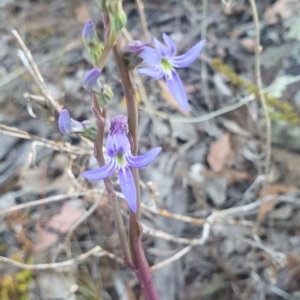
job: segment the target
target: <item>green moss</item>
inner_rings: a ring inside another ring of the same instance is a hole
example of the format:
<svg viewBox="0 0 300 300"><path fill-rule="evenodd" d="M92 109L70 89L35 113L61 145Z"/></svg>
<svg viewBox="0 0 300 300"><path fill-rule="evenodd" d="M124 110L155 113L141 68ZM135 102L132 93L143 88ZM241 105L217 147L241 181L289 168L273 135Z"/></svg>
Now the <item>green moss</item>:
<svg viewBox="0 0 300 300"><path fill-rule="evenodd" d="M32 274L30 270L22 270L13 275L6 275L1 278L0 279L0 292L1 300L27 300L28 298L28 291L30 283L32 279Z"/></svg>
<svg viewBox="0 0 300 300"><path fill-rule="evenodd" d="M293 106L286 102L283 102L276 98L269 95L270 94L265 94L266 103L270 109L269 115L272 120L277 121L284 121L291 124L295 125L300 124L300 120L299 116L295 112ZM230 79L233 85L239 86L243 88L250 94L254 94L259 99L259 91L257 87L253 84L245 80L241 77L237 75L237 74L233 69L226 65L219 59L212 59L212 66L216 71L225 75Z"/></svg>

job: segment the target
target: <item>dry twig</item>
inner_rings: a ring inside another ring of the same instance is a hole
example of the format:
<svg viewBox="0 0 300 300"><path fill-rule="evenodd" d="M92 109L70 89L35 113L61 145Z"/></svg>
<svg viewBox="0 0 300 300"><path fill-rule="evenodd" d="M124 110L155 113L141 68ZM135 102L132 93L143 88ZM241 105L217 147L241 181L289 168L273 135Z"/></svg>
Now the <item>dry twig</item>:
<svg viewBox="0 0 300 300"><path fill-rule="evenodd" d="M14 127L12 127L2 124L0 124L0 133L25 139L35 141L37 146L41 146L55 150L64 152L69 153L80 156L85 155L90 155L92 150L93 149L86 149L76 146L74 146L68 143L63 143L50 140L36 136L27 132Z"/></svg>
<svg viewBox="0 0 300 300"><path fill-rule="evenodd" d="M149 34L147 23L145 14L144 10L144 6L142 0L136 0L136 4L138 8L139 13L142 25L143 32L146 43L150 41L150 32Z"/></svg>
<svg viewBox="0 0 300 300"><path fill-rule="evenodd" d="M154 272L159 269L179 259L183 256L187 254L192 248L191 246L188 246L186 247L174 255L167 259L161 262L156 264L151 267L151 271Z"/></svg>
<svg viewBox="0 0 300 300"><path fill-rule="evenodd" d="M79 193L59 195L54 196L38 200L32 201L26 203L13 206L7 208L2 210L0 210L0 215L4 215L11 212L22 209L45 204L49 203L54 202L65 200L72 198L76 198L89 195L94 195L103 193L103 191L99 190L90 190L88 191Z"/></svg>
<svg viewBox="0 0 300 300"><path fill-rule="evenodd" d="M266 133L265 166L265 171L266 179L264 185L266 185L270 167L271 155L271 123L270 118L268 113L268 109L263 90L261 75L261 71L260 54L261 50L260 41L260 30L258 14L255 0L249 0L253 17L254 24L255 30L255 75L260 98L264 114L266 126Z"/></svg>
<svg viewBox="0 0 300 300"><path fill-rule="evenodd" d="M93 255L97 255L98 257L105 256L109 257L118 261L119 262L122 260L118 258L115 255L104 250L99 246L95 246L95 247L85 253L82 254L77 257L63 262L44 264L37 264L33 265L22 263L19 262L9 258L0 256L0 262L7 263L19 268L23 269L32 270L54 270L58 271L62 269L64 270L75 266L80 263L84 261L88 258Z"/></svg>

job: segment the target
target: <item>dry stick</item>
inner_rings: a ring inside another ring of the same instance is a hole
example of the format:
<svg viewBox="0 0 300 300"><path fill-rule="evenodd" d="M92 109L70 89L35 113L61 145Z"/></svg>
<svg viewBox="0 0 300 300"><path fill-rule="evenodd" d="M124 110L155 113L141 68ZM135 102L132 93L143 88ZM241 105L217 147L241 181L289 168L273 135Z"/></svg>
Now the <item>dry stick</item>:
<svg viewBox="0 0 300 300"><path fill-rule="evenodd" d="M207 69L206 62L203 60L201 60L201 75L203 92L205 99L206 105L208 106L209 110L212 110L212 103L210 100L209 95L209 91L207 83ZM202 5L202 20L201 35L201 39L206 39L207 29L207 21L206 21L208 9L208 0L203 0ZM205 54L205 46L203 50L202 51L204 56Z"/></svg>
<svg viewBox="0 0 300 300"><path fill-rule="evenodd" d="M36 136L27 132L14 127L12 127L2 124L0 124L0 133L25 139L32 140L36 142L36 145L45 147L60 151L77 155L86 155L90 154L90 150L89 149L85 149L77 146L74 146L68 143L63 143L50 140Z"/></svg>
<svg viewBox="0 0 300 300"><path fill-rule="evenodd" d="M45 204L54 202L66 200L72 198L76 198L89 195L94 195L103 193L103 191L99 190L90 190L90 191L78 193L67 195L68 194L62 195L58 195L37 200L28 202L26 203L13 206L0 210L0 215L3 215L14 211L31 207Z"/></svg>
<svg viewBox="0 0 300 300"><path fill-rule="evenodd" d="M73 259L68 260L63 262L44 264L37 264L33 265L22 263L19 262L9 258L0 256L0 262L7 263L19 268L30 270L55 270L69 268L75 266L79 263L80 263L84 261L88 258L93 255L102 256L106 256L115 259L119 262L119 257L118 259L115 255L104 250L99 246L95 246L95 247L88 251L89 252L84 253Z"/></svg>
<svg viewBox="0 0 300 300"><path fill-rule="evenodd" d="M142 227L140 222L141 210L140 204L141 202L140 195L139 174L137 169L132 169L133 176L135 181L137 195L136 199L137 203L137 212L135 213L130 210L129 231L129 237L133 255L137 269L135 272L138 278L144 294L147 300L159 300L154 284L152 276L143 248L141 239L142 233ZM132 84L129 71L128 71L124 60L120 52L120 42L119 39L117 43L113 48L113 52L115 60L121 81L126 103L128 114L128 120L129 130L134 143L133 154L137 156L138 150L138 113L136 97L136 92Z"/></svg>
<svg viewBox="0 0 300 300"><path fill-rule="evenodd" d="M142 2L142 0L136 0L136 4L138 8L139 13L142 25L143 32L146 43L150 41L150 35L148 29L146 18L144 10L144 6Z"/></svg>
<svg viewBox="0 0 300 300"><path fill-rule="evenodd" d="M271 155L271 122L269 117L267 105L263 91L262 81L261 77L260 48L260 34L259 21L257 9L255 0L249 0L253 17L254 24L255 30L255 73L257 85L259 92L260 99L262 104L266 125L266 145L265 156L266 154L265 163L265 176L266 180L265 180L263 189L265 189L268 177L270 165Z"/></svg>
<svg viewBox="0 0 300 300"><path fill-rule="evenodd" d="M151 207L143 203L141 204L142 208L147 210L152 213L159 215L163 217L181 221L184 222L192 224L203 225L210 222L206 219L201 219L188 216L181 215L172 213L167 210L163 209L159 210ZM237 225L247 226L252 227L254 223L255 222L244 220L227 220L225 221L221 220L217 220L217 218L215 218L215 220L210 224L223 224L236 226Z"/></svg>
<svg viewBox="0 0 300 300"><path fill-rule="evenodd" d="M204 115L203 116L186 118L178 117L169 117L169 115L160 111L159 111L145 107L140 106L139 109L146 111L151 114L153 114L159 116L164 119L167 120L172 123L199 123L213 118L229 112L234 110L244 105L249 102L254 100L256 98L252 95L250 95L237 102L233 104L212 112Z"/></svg>
<svg viewBox="0 0 300 300"><path fill-rule="evenodd" d="M174 255L167 259L151 267L151 271L154 272L159 269L177 260L188 253L192 248L191 246L188 246L186 247Z"/></svg>

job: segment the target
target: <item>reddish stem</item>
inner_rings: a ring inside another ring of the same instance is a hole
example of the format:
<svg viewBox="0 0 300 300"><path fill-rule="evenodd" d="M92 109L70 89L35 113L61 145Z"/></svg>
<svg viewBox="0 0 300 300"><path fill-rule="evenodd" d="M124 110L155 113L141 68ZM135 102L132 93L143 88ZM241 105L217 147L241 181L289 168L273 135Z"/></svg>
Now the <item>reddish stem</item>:
<svg viewBox="0 0 300 300"><path fill-rule="evenodd" d="M143 248L141 239L142 233L142 227L140 221L141 212L140 207L141 200L140 195L139 174L137 169L132 169L136 187L137 195L137 213L130 211L129 230L129 238L134 261L137 269L135 271L141 286L143 293L147 300L159 300L158 296L147 260ZM120 54L120 46L118 41L116 46L113 47L113 52L115 60L121 81L124 94L126 99L126 103L128 114L128 118L129 130L134 142L133 154L137 156L138 150L138 113L136 97L136 91L132 84L129 71L126 66L123 58Z"/></svg>

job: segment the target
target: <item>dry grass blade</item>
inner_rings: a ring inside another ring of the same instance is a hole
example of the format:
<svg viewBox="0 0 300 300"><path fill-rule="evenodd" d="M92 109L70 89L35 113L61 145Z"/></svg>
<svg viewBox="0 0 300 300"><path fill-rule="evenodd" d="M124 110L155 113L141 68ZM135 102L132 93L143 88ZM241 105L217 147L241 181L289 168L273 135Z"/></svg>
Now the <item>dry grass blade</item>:
<svg viewBox="0 0 300 300"><path fill-rule="evenodd" d="M265 161L265 170L266 180L264 184L264 188L267 181L268 176L270 167L271 155L271 134L272 136L271 127L271 123L270 118L268 113L268 109L263 90L261 75L261 69L260 54L261 50L260 41L260 30L258 14L255 0L250 0L251 9L253 17L255 32L255 75L261 101L265 119L266 131L266 138Z"/></svg>
<svg viewBox="0 0 300 300"><path fill-rule="evenodd" d="M80 147L74 146L68 143L63 143L50 140L36 136L27 132L14 127L12 127L2 124L0 124L0 133L25 139L30 140L36 141L36 145L41 146L68 153L81 156L82 155L90 155L92 149L85 149Z"/></svg>
<svg viewBox="0 0 300 300"><path fill-rule="evenodd" d="M30 73L33 77L40 88L42 92L51 105L58 113L60 112L62 108L61 107L58 103L52 96L45 85L44 79L43 78L37 66L32 57L31 53L27 47L23 40L17 31L17 30L13 29L12 32L16 38L20 45L23 50L23 51L19 50L19 56L24 66Z"/></svg>

